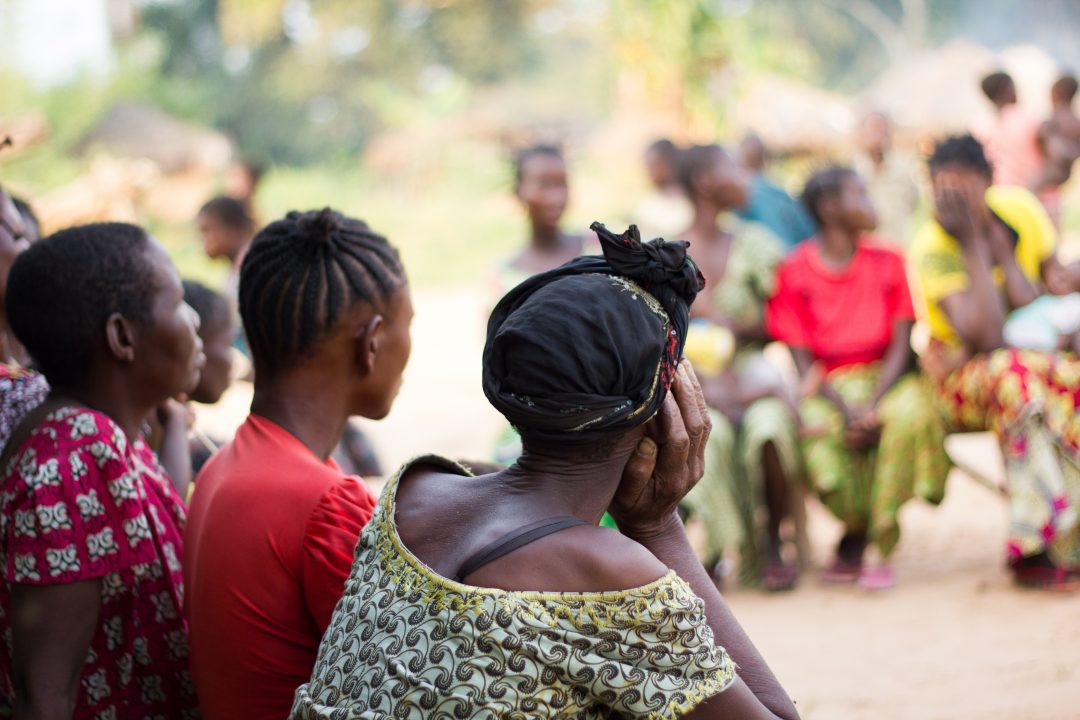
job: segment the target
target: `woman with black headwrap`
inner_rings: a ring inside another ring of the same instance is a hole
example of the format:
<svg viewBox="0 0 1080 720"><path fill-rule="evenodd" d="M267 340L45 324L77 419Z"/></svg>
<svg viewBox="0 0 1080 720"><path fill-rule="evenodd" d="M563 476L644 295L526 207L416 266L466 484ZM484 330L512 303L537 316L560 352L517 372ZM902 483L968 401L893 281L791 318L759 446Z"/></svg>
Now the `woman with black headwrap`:
<svg viewBox="0 0 1080 720"><path fill-rule="evenodd" d="M483 365L484 394L521 432L525 452L511 468L481 477L448 460L426 456L407 465L391 480L359 542L353 570L323 640L311 681L298 690L291 717L532 718L796 718L797 712L724 603L690 549L675 507L701 474L709 421L699 384L688 365L680 361L691 303L704 281L682 243L640 242L635 228L618 237L595 223L606 257L585 257L527 280L502 299L491 316ZM624 534L596 526L601 515L610 508Z"/></svg>

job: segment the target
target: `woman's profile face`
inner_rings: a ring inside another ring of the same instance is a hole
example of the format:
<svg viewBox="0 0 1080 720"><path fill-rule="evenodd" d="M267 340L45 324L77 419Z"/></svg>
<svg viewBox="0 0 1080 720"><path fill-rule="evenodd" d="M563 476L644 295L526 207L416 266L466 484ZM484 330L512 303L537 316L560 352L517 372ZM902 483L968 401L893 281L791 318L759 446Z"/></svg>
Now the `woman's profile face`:
<svg viewBox="0 0 1080 720"><path fill-rule="evenodd" d="M872 200L869 195L864 181L858 175L850 174L845 176L841 184L840 201L840 207L841 219L849 229L862 232L868 232L874 230L878 223L878 216Z"/></svg>
<svg viewBox="0 0 1080 720"><path fill-rule="evenodd" d="M749 185L746 171L726 150L717 153L714 161L705 177L705 188L713 201L725 209L736 209L744 207L748 203Z"/></svg>
<svg viewBox="0 0 1080 720"><path fill-rule="evenodd" d="M202 341L206 360L197 386L190 398L199 403L212 404L218 402L231 383L233 362L232 340L235 334L233 319L227 310L219 310L200 326L198 334Z"/></svg>
<svg viewBox="0 0 1080 720"><path fill-rule="evenodd" d="M137 334L134 358L134 368L136 379L157 403L184 393L190 393L198 386L201 370L206 361L202 342L197 333L199 323L197 314L184 300L183 289L179 275L163 247L150 237L145 251L150 266L154 290L151 322Z"/></svg>
<svg viewBox="0 0 1080 720"><path fill-rule="evenodd" d="M521 168L521 177L517 190L517 195L525 207L531 221L537 226L550 228L557 227L568 204L568 186L566 166L563 158L550 154L534 154L524 159Z"/></svg>
<svg viewBox="0 0 1080 720"><path fill-rule="evenodd" d="M13 263L20 253L29 247L29 242L25 234L25 228L22 216L9 195L0 189L0 304L2 304L8 277Z"/></svg>

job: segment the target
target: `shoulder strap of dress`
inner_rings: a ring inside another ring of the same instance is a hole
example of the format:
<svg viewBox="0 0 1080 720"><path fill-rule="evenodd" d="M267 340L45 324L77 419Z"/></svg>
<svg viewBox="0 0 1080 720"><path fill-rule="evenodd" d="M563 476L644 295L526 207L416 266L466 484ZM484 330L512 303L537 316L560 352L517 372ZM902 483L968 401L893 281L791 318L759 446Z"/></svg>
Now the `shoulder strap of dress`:
<svg viewBox="0 0 1080 720"><path fill-rule="evenodd" d="M458 570L454 580L460 582L480 568L532 542L565 529L589 524L579 518L566 516L542 520L510 532L485 547L467 559Z"/></svg>

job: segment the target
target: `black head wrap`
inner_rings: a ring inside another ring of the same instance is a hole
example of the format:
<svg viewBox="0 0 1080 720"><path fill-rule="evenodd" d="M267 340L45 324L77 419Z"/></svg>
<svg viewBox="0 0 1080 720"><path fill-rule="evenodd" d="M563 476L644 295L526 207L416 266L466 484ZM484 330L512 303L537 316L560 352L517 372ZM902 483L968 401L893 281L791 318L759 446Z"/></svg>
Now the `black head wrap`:
<svg viewBox="0 0 1080 720"><path fill-rule="evenodd" d="M589 431L618 431L642 425L656 413L669 390L686 339L690 306L705 280L687 253L688 243L658 240L642 243L636 225L615 236L600 223L592 223L605 255L578 258L557 269L531 277L502 298L490 317L483 359L483 387L488 400L517 428L531 435L564 442L589 439Z"/></svg>

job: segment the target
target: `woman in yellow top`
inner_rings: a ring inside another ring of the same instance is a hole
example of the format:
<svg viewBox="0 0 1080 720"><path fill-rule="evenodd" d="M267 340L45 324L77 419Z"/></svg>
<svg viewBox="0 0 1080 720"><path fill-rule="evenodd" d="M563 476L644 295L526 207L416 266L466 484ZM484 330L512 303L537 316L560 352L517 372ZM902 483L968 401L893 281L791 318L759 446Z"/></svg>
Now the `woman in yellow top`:
<svg viewBox="0 0 1080 720"><path fill-rule="evenodd" d="M990 430L996 435L1004 455L1010 501L1009 562L1018 582L1025 585L1064 588L1080 583L1080 358L1071 353L1030 351L1004 347L1003 328L1008 311L1032 303L1045 288L1059 295L1080 289L1077 267L1062 268L1055 255L1056 239L1052 223L1035 196L1019 187L991 186L992 170L980 143L970 136L952 137L939 144L929 162L937 213L915 239L911 258L925 304L933 342L924 363L937 380L937 396L948 420L959 430Z"/></svg>
<svg viewBox="0 0 1080 720"><path fill-rule="evenodd" d="M323 639L310 683L298 689L291 717L301 719L337 717L436 720L459 718L701 718L753 720L798 717L794 707L730 613L690 548L675 507L701 473L709 426L703 396L690 368L680 362L690 303L704 282L682 243L640 243L635 228L619 237L595 223L606 257L585 257L529 279L506 295L492 313L484 355L483 386L488 399L522 432L524 452L511 468L478 477L452 462L427 456L408 464L388 483L373 518L360 537L352 572ZM609 507L623 534L595 525Z"/></svg>

